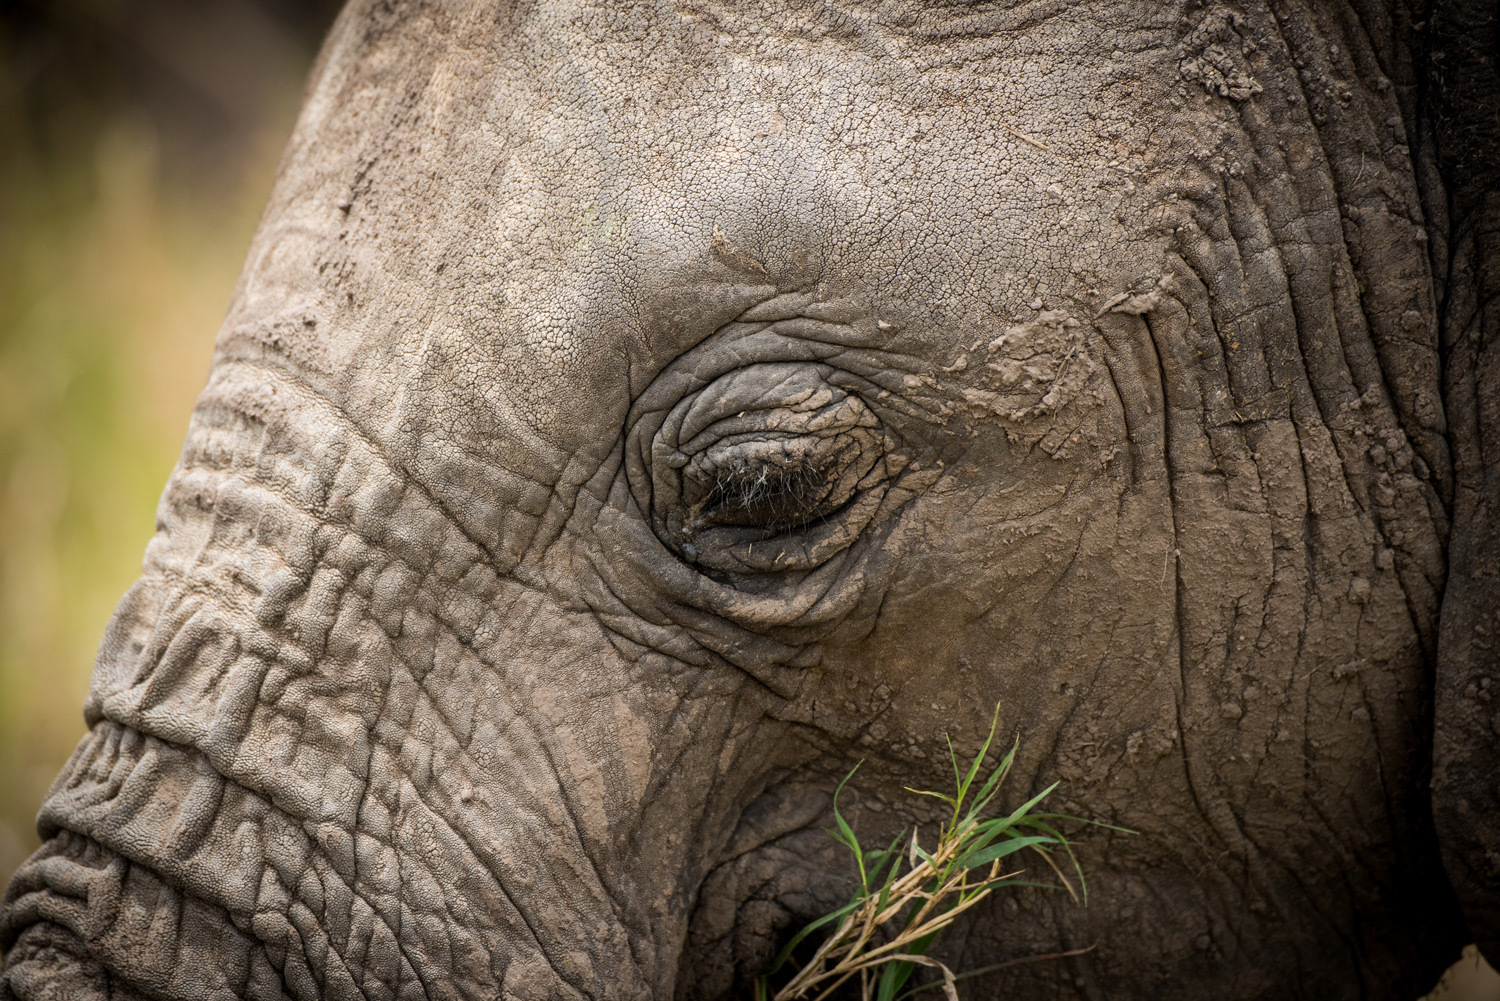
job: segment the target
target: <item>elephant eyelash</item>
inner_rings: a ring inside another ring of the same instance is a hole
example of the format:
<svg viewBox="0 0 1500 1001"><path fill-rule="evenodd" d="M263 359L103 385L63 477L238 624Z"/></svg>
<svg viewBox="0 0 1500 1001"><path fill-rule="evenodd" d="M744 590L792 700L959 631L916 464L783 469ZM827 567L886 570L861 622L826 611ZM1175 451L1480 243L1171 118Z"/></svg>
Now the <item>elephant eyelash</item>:
<svg viewBox="0 0 1500 1001"><path fill-rule="evenodd" d="M701 521L722 524L756 525L775 531L784 531L804 525L827 494L828 478L822 469L806 460L789 465L763 462L729 467L718 471L711 489L702 506Z"/></svg>

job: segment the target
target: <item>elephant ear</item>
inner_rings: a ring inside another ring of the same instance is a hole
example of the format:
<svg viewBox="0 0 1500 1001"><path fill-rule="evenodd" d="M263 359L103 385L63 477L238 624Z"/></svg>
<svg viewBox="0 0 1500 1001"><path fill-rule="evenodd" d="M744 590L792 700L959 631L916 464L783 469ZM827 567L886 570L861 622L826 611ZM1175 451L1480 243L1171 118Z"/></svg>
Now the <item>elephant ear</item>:
<svg viewBox="0 0 1500 1001"><path fill-rule="evenodd" d="M1447 196L1445 218L1434 212L1434 272L1448 277L1441 297L1445 404L1455 472L1448 574L1441 615L1435 694L1433 808L1444 863L1481 951L1493 963L1500 964L1500 6L1492 0L1437 0L1426 24L1428 87L1427 118Z"/></svg>

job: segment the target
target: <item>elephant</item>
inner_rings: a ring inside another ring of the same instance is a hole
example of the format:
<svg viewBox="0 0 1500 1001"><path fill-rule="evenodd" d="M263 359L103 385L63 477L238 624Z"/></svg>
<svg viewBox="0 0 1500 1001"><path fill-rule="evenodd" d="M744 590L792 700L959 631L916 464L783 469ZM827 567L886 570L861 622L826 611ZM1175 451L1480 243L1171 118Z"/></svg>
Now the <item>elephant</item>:
<svg viewBox="0 0 1500 1001"><path fill-rule="evenodd" d="M1056 780L1055 809L1112 826L1076 830L1087 901L1039 888L994 894L934 947L954 970L1002 966L962 985L968 997L1411 999L1470 943L1500 958L1500 724L1494 635L1500 627L1500 136L1494 4L1445 0L351 0L320 52L143 562L100 643L80 744L39 811L42 846L11 880L0 919L0 998L724 999L737 997L796 929L848 899L853 863L827 835L833 787L860 761L839 808L870 844L933 827L936 814L910 788L939 788L989 731L1018 748L1006 809Z"/></svg>

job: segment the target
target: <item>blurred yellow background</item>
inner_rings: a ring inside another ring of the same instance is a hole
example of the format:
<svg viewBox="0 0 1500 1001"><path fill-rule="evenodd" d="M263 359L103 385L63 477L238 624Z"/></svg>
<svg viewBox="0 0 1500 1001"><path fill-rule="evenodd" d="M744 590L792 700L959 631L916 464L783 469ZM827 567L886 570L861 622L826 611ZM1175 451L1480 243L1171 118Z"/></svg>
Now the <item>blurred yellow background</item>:
<svg viewBox="0 0 1500 1001"><path fill-rule="evenodd" d="M36 807L83 731L81 709L97 644L114 605L137 574L158 498L180 449L195 395L205 382L214 338L298 105L303 80L335 4L282 0L42 0L0 6L0 546L0 887L35 845Z"/></svg>
<svg viewBox="0 0 1500 1001"><path fill-rule="evenodd" d="M0 8L0 888L37 843L33 822L38 805L83 731L81 711L95 651L113 606L136 577L160 492L176 459L195 396L206 379L214 338L296 110L305 73L340 0L10 0ZM1454 968L1444 1001L1500 1001L1500 979L1472 954Z"/></svg>

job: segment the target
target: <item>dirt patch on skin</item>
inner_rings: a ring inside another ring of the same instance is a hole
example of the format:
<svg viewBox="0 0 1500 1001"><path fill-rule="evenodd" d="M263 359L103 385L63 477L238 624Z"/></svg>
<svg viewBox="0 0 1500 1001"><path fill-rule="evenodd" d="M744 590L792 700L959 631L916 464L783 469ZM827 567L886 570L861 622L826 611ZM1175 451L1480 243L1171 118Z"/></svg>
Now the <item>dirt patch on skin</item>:
<svg viewBox="0 0 1500 1001"><path fill-rule="evenodd" d="M1064 310L1043 311L1035 320L1009 327L985 347L984 373L976 385L965 389L963 395L967 402L1013 421L1023 421L1057 412L1080 393L1096 367L1087 350L1083 324Z"/></svg>
<svg viewBox="0 0 1500 1001"><path fill-rule="evenodd" d="M1012 324L991 340L976 344L943 370L947 374L964 373L967 382L958 391L958 406L971 419L1000 421L1010 442L1040 448L1055 459L1066 459L1079 442L1095 438L1089 403L1100 398L1096 384L1105 372L1096 354L1098 331L1065 308L1040 311L1033 319Z"/></svg>

